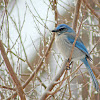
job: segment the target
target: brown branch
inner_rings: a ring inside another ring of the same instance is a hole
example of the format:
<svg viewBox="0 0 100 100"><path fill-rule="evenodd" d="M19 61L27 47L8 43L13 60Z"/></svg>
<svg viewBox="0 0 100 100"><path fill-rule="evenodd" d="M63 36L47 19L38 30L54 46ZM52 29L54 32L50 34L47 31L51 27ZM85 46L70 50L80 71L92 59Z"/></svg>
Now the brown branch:
<svg viewBox="0 0 100 100"><path fill-rule="evenodd" d="M72 96L71 92L70 83L70 76L67 81L68 81L68 85L69 91L69 96L68 100L70 100Z"/></svg>
<svg viewBox="0 0 100 100"><path fill-rule="evenodd" d="M62 86L62 85L64 81L60 81L59 84L59 85L54 92L49 92L49 95L53 95L59 91L61 86ZM64 76L62 80L64 80L66 76L67 72L66 70ZM58 83L57 82L57 84L58 84ZM56 84L55 83L55 85L56 85Z"/></svg>
<svg viewBox="0 0 100 100"><path fill-rule="evenodd" d="M0 88L2 88L15 91L17 90L14 88L9 87L0 85Z"/></svg>
<svg viewBox="0 0 100 100"><path fill-rule="evenodd" d="M45 55L41 60L38 66L33 72L30 76L26 81L24 85L23 86L23 90L35 76L39 71L39 70L43 64L43 60L47 57L49 53L51 48L54 41L55 34L53 34L53 36L49 45L49 46L46 51ZM12 98L15 98L17 96L17 92L16 92L11 96L6 99L9 100Z"/></svg>
<svg viewBox="0 0 100 100"><path fill-rule="evenodd" d="M40 100L44 100L48 97L50 93L49 93L53 88L56 84L54 83L57 81L58 81L64 72L65 70L65 68L67 61L65 60L62 66L62 67L54 78L45 91L41 97Z"/></svg>
<svg viewBox="0 0 100 100"><path fill-rule="evenodd" d="M96 15L96 18L100 20L100 16L96 13L94 9L92 9L92 8L88 2L86 1L88 0L83 0L83 1L86 6L91 12L95 17Z"/></svg>
<svg viewBox="0 0 100 100"><path fill-rule="evenodd" d="M95 76L99 76L100 74L100 73L96 67L92 65L91 65L93 72L97 75ZM97 45L100 41L100 37L97 42L94 46L90 53L91 54Z"/></svg>
<svg viewBox="0 0 100 100"><path fill-rule="evenodd" d="M75 9L74 17L73 22L73 26L72 27L75 32L76 32L77 24L77 22L79 18L79 12L81 5L81 1L83 0L77 0L77 3Z"/></svg>
<svg viewBox="0 0 100 100"><path fill-rule="evenodd" d="M97 67L91 65L93 72L97 75L95 76L99 76L100 74L100 72L97 68Z"/></svg>
<svg viewBox="0 0 100 100"><path fill-rule="evenodd" d="M16 86L16 90L19 95L21 99L22 100L26 100L24 92L20 82L17 77L14 71L13 70L13 69L9 61L6 53L3 45L1 39L0 41L0 47L1 53L3 57L5 63L9 72L9 73L12 78L12 79L14 82Z"/></svg>
<svg viewBox="0 0 100 100"><path fill-rule="evenodd" d="M83 79L83 83L85 84L87 83L83 74L81 70L79 70L81 74ZM85 87L88 92L88 88L86 84L85 86ZM88 94L90 98L90 100L91 100L91 98L90 94Z"/></svg>
<svg viewBox="0 0 100 100"><path fill-rule="evenodd" d="M58 23L58 18L57 5L57 0L54 0L53 6L54 6L55 15L55 19L56 23L55 22L55 27L57 27Z"/></svg>

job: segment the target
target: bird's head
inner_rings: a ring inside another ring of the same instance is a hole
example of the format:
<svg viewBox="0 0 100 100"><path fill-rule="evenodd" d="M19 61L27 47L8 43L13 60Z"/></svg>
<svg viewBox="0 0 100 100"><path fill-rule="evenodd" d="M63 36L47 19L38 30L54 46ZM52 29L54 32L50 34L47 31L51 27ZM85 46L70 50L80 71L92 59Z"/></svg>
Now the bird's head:
<svg viewBox="0 0 100 100"><path fill-rule="evenodd" d="M56 32L58 35L62 34L66 32L72 33L76 33L75 32L72 28L65 24L61 24L59 25L53 30L52 31L52 32Z"/></svg>

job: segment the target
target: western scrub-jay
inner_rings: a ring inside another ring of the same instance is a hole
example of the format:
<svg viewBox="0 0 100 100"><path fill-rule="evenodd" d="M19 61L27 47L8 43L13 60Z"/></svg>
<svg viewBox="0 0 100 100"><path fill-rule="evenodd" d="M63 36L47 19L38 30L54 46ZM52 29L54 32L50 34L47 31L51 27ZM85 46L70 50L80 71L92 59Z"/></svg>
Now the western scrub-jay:
<svg viewBox="0 0 100 100"><path fill-rule="evenodd" d="M75 32L72 28L65 24L61 24L59 25L53 30L51 31L56 33L55 42L57 46L57 47L60 52L64 57L66 59L68 59L70 55L70 54L73 44L74 41L76 36ZM87 60L87 59L91 60L91 58L88 52L81 39L79 38L81 37L78 37L75 44L74 50L73 52L71 61L75 61L80 60L84 63L92 79L94 86L97 92L98 90L99 92L99 85L90 66Z"/></svg>

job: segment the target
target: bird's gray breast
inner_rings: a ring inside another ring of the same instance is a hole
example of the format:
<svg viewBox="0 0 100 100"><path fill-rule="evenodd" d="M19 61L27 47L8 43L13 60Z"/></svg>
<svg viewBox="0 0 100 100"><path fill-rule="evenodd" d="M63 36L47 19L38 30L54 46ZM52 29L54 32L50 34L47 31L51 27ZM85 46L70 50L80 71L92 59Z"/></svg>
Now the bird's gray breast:
<svg viewBox="0 0 100 100"><path fill-rule="evenodd" d="M66 35L58 35L60 36L56 36L55 41L57 47L59 51L62 55L64 58L68 59L70 56L71 51L73 44L71 44L68 40ZM85 57L85 54L80 50L76 47L74 47L74 50L72 56L72 60L77 60L81 59Z"/></svg>

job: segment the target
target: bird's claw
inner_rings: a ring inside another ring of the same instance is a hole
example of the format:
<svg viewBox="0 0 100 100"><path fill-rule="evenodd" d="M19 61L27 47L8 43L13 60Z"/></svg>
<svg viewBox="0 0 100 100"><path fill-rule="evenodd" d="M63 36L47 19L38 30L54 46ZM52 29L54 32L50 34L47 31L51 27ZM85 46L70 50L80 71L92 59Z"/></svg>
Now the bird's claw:
<svg viewBox="0 0 100 100"><path fill-rule="evenodd" d="M69 58L68 61L69 65L66 66L66 70L70 70L71 69L70 65L74 62L73 61L69 62Z"/></svg>
<svg viewBox="0 0 100 100"><path fill-rule="evenodd" d="M70 70L71 69L70 66L66 66L66 70Z"/></svg>

